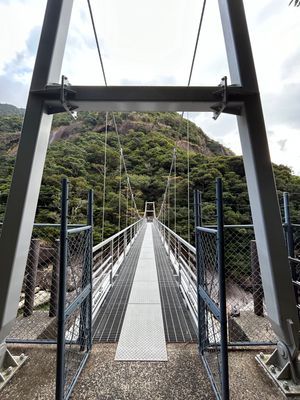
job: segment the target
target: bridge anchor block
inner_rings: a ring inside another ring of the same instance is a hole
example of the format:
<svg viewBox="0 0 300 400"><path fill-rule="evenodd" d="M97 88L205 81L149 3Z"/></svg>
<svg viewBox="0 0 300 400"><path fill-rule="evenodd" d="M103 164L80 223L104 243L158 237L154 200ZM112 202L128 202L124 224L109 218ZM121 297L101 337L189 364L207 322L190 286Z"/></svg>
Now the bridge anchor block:
<svg viewBox="0 0 300 400"><path fill-rule="evenodd" d="M270 355L268 355L261 353L255 357L257 361L264 371L280 389L286 397L295 398L299 399L300 391L300 359L298 353L296 356L292 357L287 346L283 342L278 342L276 350Z"/></svg>
<svg viewBox="0 0 300 400"><path fill-rule="evenodd" d="M6 343L2 343L1 345L0 343L0 390L5 386L8 381L12 378L17 371L24 363L28 357L23 354L23 353L19 356L13 356L7 348Z"/></svg>

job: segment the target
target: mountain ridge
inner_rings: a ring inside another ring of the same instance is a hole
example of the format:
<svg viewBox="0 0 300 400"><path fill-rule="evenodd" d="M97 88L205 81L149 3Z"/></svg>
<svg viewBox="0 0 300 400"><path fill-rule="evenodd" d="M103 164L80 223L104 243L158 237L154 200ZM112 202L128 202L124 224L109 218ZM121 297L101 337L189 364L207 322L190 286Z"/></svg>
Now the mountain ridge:
<svg viewBox="0 0 300 400"><path fill-rule="evenodd" d="M88 188L94 188L95 242L100 240L100 227L102 223L104 188L103 182L105 150L107 156L107 171L105 205L105 238L118 231L119 221L122 229L128 223L133 221L133 209L126 185L127 181L123 169L120 181L120 140L128 172L138 208L142 214L145 201L155 201L159 210L169 175L169 206L168 219L171 229L174 229L174 194L176 189L176 208L177 233L187 240L187 216L190 212L189 220L193 221L192 191L197 188L203 192L203 219L205 223L211 224L215 223L215 181L217 177L223 178L225 224L240 224L251 223L251 214L242 157L236 156L229 150L211 139L199 128L176 113L114 113L119 135L117 136L111 114L108 117L107 149L105 149L105 113L91 113L80 113L76 122L66 113L54 116L51 134L43 176L36 219L37 222L59 222L60 214L60 191L61 179L65 177L70 181L70 223L86 222L86 192ZM22 123L22 116L0 116L0 208L0 219L2 218L12 175ZM287 166L273 165L280 199L284 190L294 193L291 208L292 217L298 224L300 213L300 177L295 176ZM176 174L170 170L174 148L176 148ZM191 205L187 206L187 192L190 188ZM121 205L121 221L117 214ZM187 124L189 131L189 145L187 141Z"/></svg>
<svg viewBox="0 0 300 400"><path fill-rule="evenodd" d="M11 104L5 103L0 103L0 116L2 116L7 115L5 116L14 115L22 115L22 117L25 113L25 110L26 109L17 107Z"/></svg>

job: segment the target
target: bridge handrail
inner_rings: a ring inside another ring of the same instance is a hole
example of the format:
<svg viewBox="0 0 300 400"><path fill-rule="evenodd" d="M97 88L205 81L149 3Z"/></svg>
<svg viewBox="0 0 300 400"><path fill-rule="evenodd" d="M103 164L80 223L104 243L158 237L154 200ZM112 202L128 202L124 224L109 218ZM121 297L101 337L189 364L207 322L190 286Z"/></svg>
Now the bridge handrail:
<svg viewBox="0 0 300 400"><path fill-rule="evenodd" d="M129 250L146 220L142 218L93 247L93 270L92 274L93 280L92 311L92 320L95 324L98 311L105 298L113 284L115 277Z"/></svg>
<svg viewBox="0 0 300 400"><path fill-rule="evenodd" d="M196 261L196 248L157 219L155 217L154 223L161 237L161 239L176 273L180 289L185 300L186 304L190 311L195 325L197 325L197 284Z"/></svg>
<svg viewBox="0 0 300 400"><path fill-rule="evenodd" d="M182 238L182 237L175 233L175 232L165 225L160 221L158 219L154 219L154 222L161 226L162 227L169 232L173 236L183 244L191 251L196 254L196 250L194 246L193 246L188 242Z"/></svg>
<svg viewBox="0 0 300 400"><path fill-rule="evenodd" d="M140 219L134 223L128 226L122 230L111 236L103 241L99 243L93 247L93 253L94 253L102 247L124 233L133 227L141 223L144 219L145 218L142 218Z"/></svg>

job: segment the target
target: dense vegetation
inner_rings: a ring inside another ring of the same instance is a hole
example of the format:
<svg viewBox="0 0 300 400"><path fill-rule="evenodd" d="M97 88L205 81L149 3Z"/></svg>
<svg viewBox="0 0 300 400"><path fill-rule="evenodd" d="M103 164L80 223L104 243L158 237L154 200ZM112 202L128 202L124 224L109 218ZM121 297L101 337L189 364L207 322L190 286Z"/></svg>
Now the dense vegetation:
<svg viewBox="0 0 300 400"><path fill-rule="evenodd" d="M70 212L71 222L82 222L85 217L87 187L95 190L95 241L100 240L100 228L102 224L102 210L105 130L105 115L101 113L80 113L78 120L74 121L66 114L57 115L54 119L40 195L36 221L41 222L59 222L60 182L63 177L67 177L71 183ZM159 209L169 173L173 148L177 142L177 170L176 179L172 176L170 187L170 203L169 222L172 229L174 225L173 201L174 185L176 180L177 206L177 232L187 238L187 143L186 139L187 121L175 113L116 113L116 120L127 167L138 208L142 214L145 201L155 201ZM215 223L215 178L222 176L224 183L225 222L229 224L242 224L251 222L250 212L242 158L236 156L229 150L209 138L193 123L189 121L190 149L190 165L191 221L193 221L192 210L192 192L196 187L203 192L203 207L204 223ZM22 121L22 113L12 115L0 115L0 160L1 164L0 183L0 201L2 218L16 155ZM110 116L108 126L106 207L105 212L105 236L108 237L118 229L119 189L120 181L119 162L120 154L116 132ZM297 194L300 190L300 178L293 175L288 167L281 165L274 165L279 198L284 190L292 193L292 217L299 222L300 199ZM121 189L121 227L133 220L134 214L123 170Z"/></svg>

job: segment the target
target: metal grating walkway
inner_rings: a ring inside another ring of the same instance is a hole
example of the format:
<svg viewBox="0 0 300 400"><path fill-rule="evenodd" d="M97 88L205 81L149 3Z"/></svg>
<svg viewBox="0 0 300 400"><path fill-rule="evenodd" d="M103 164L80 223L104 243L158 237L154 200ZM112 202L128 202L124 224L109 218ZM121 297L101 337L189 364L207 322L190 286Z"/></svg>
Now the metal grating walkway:
<svg viewBox="0 0 300 400"><path fill-rule="evenodd" d="M197 336L187 308L184 303L183 298L180 292L172 264L163 245L157 230L153 228L153 237L155 253L159 284L163 316L166 341L169 342L197 342Z"/></svg>
<svg viewBox="0 0 300 400"><path fill-rule="evenodd" d="M94 331L94 342L116 342L118 341L124 318L130 293L136 269L145 232L145 227L142 229L128 253L125 260L120 268L120 272L107 296L99 310L93 329Z"/></svg>
<svg viewBox="0 0 300 400"><path fill-rule="evenodd" d="M197 338L195 330L179 289L172 265L164 248L158 233L153 226L153 239L157 269L162 311L166 342L176 343L187 342L196 342ZM94 342L118 342L123 322L138 261L145 232L144 227L132 247L129 251L117 277L113 287L108 294L100 309L94 325Z"/></svg>

